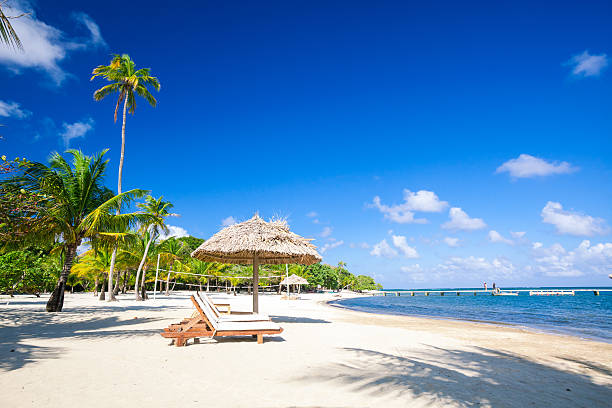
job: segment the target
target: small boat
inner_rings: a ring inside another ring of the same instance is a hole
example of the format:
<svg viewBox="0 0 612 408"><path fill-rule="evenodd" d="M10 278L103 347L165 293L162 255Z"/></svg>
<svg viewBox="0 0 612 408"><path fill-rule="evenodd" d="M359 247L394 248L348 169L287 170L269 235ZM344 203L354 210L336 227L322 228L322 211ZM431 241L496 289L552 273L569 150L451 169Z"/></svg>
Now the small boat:
<svg viewBox="0 0 612 408"><path fill-rule="evenodd" d="M518 292L505 291L502 291L498 292L492 292L493 296L518 296Z"/></svg>

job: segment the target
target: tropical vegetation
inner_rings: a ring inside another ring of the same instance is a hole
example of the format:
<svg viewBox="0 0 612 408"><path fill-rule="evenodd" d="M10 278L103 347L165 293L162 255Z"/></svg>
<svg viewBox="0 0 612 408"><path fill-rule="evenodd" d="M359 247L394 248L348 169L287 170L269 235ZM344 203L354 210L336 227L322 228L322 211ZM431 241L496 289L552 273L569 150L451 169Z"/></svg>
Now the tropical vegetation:
<svg viewBox="0 0 612 408"><path fill-rule="evenodd" d="M165 220L172 215L173 204L161 196L156 198L143 189L122 190L122 176L125 146L126 113L135 113L137 95L155 107L157 102L150 92L149 87L159 91L160 85L148 68L137 69L129 56L115 54L108 65L100 65L93 70L92 80L99 77L111 82L94 92L94 100L99 101L110 95L117 95L114 113L114 121L121 106L123 114L117 192L106 186L105 176L109 160L105 158L107 150L89 156L78 150L67 150L64 155L54 152L45 164L21 158L10 159L0 156L0 293L30 293L38 296L45 292L51 292L46 308L50 312L62 311L65 291L90 291L101 300L114 300L118 292L127 293L132 287L136 300L146 300L151 289L167 295L174 289L222 290L229 292L252 291L252 266L200 262L189 255L205 240L191 236L172 237ZM260 271L260 289L280 292L280 282L288 272L307 279L306 290L372 290L381 288L370 276L351 274L343 261L336 266L319 263L314 265L262 265ZM20 45L7 17L3 14L0 6L0 42Z"/></svg>

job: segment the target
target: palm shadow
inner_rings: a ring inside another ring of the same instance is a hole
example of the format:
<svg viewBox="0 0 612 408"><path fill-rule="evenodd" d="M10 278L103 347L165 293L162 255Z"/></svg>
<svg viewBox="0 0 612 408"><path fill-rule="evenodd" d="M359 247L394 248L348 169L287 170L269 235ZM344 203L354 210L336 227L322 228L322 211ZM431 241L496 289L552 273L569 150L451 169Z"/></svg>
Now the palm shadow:
<svg viewBox="0 0 612 408"><path fill-rule="evenodd" d="M120 320L118 317L107 313L128 310L141 311L145 309L154 310L159 306L129 306L123 307L85 307L60 313L48 313L39 309L31 309L3 307L0 316L0 370L15 370L33 362L44 359L59 358L64 350L59 347L45 347L28 344L28 341L39 339L52 339L73 338L84 339L107 338L128 338L153 335L159 333L159 329L136 329L132 326L165 320L161 318L137 318Z"/></svg>
<svg viewBox="0 0 612 408"><path fill-rule="evenodd" d="M594 383L589 376L580 373L565 371L513 354L484 348L476 348L472 351L446 349L431 347L424 351L412 354L411 358L371 350L356 348L343 348L346 355L343 362L330 364L315 369L308 374L290 379L292 381L317 383L326 382L345 388L352 392L363 392L372 395L390 395L397 398L412 398L424 405L435 403L444 405L510 407L538 406L585 407L607 407L612 399L612 388Z"/></svg>
<svg viewBox="0 0 612 408"><path fill-rule="evenodd" d="M330 321L321 319L317 319L305 317L288 316L276 315L270 315L271 320L277 323L331 323Z"/></svg>

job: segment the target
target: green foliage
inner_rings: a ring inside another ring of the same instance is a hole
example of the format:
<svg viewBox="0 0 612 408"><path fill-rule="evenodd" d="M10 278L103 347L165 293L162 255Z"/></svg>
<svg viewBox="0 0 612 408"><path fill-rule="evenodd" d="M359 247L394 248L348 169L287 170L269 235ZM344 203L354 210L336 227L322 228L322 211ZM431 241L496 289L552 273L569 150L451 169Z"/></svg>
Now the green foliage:
<svg viewBox="0 0 612 408"><path fill-rule="evenodd" d="M312 265L308 268L308 275L306 278L309 282L309 286L325 288L334 290L338 289L338 271L333 267L329 265L320 263Z"/></svg>
<svg viewBox="0 0 612 408"><path fill-rule="evenodd" d="M357 275L354 290L362 291L367 290L382 290L382 285L376 283L372 277L364 275Z"/></svg>
<svg viewBox="0 0 612 408"><path fill-rule="evenodd" d="M114 120L117 121L117 113L122 102L127 103L128 113L135 114L136 102L135 94L143 97L151 106L155 107L157 102L146 86L150 86L159 92L160 84L157 78L150 75L150 68L144 68L136 70L134 61L127 54L119 55L115 53L109 65L100 65L93 70L91 80L97 77L102 77L111 83L95 91L94 96L95 101L99 101L110 95L118 93L118 97L114 114Z"/></svg>
<svg viewBox="0 0 612 408"><path fill-rule="evenodd" d="M186 236L188 237L183 237L176 239L186 245L189 250L190 254L192 252L200 246L205 240L200 238L198 238L191 236Z"/></svg>
<svg viewBox="0 0 612 408"><path fill-rule="evenodd" d="M30 248L25 250L10 251L0 255L0 292L7 293L38 293L46 291L53 287L58 276L60 269L54 259L54 256L46 253L43 250Z"/></svg>

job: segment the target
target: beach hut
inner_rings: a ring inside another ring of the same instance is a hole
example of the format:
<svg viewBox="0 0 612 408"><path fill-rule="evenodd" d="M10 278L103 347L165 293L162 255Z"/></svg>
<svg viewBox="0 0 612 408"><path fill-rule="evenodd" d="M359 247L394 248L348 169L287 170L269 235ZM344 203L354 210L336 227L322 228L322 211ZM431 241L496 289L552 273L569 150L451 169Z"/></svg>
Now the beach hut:
<svg viewBox="0 0 612 408"><path fill-rule="evenodd" d="M258 290L259 264L290 264L288 263L310 265L321 261L321 256L317 253L316 248L309 240L291 232L286 222L281 220L266 222L257 215L247 221L229 226L218 232L192 252L191 256L202 261L238 264L253 264L253 313L258 313Z"/></svg>
<svg viewBox="0 0 612 408"><path fill-rule="evenodd" d="M291 274L293 275L287 277L281 281L280 286L285 285L287 288L288 295L289 293L289 286L292 285L297 285L298 287L298 293L300 293L300 289L303 284L305 285L309 283L308 282L307 280L295 274Z"/></svg>

